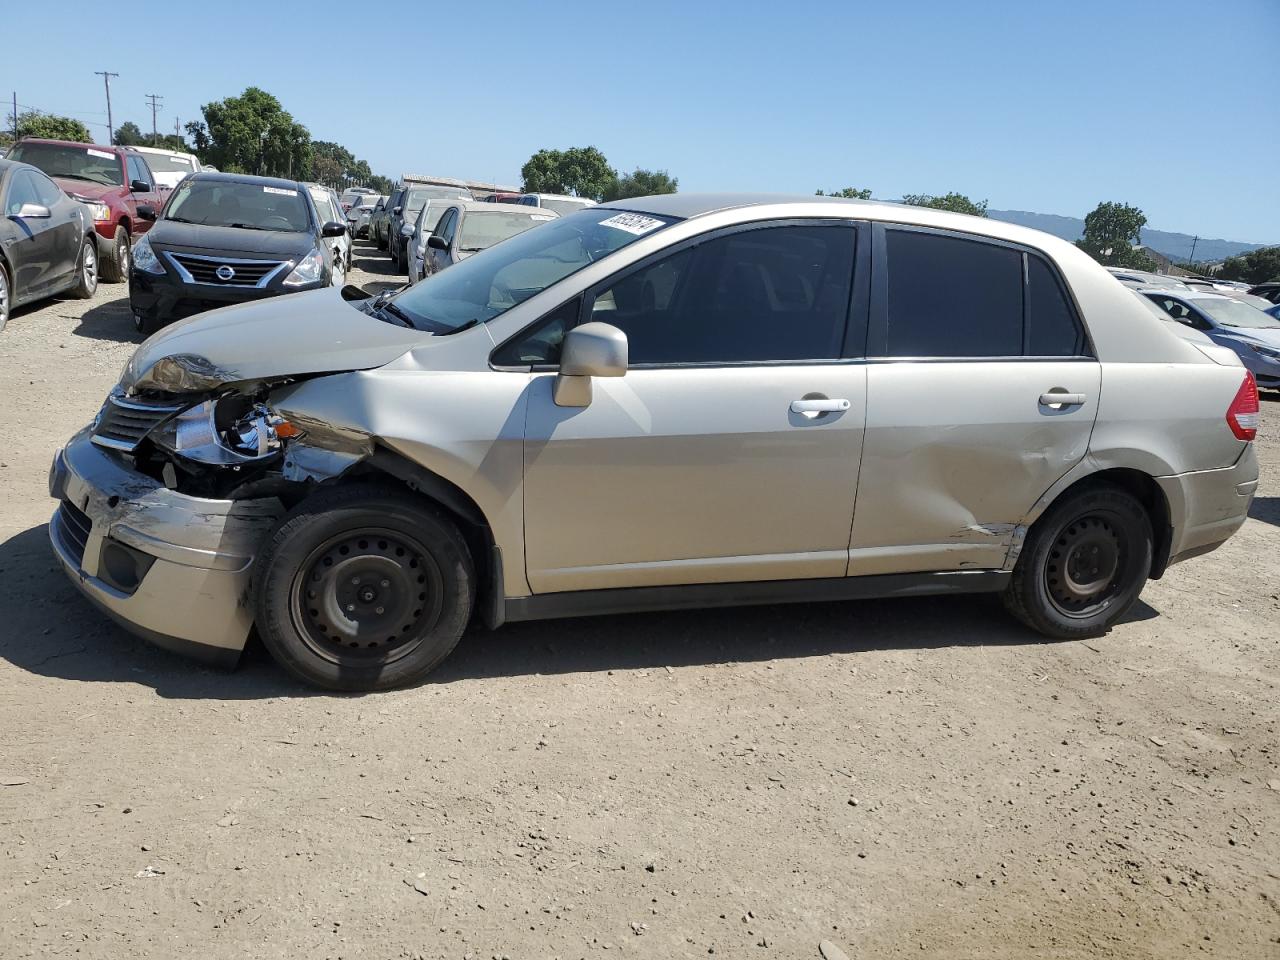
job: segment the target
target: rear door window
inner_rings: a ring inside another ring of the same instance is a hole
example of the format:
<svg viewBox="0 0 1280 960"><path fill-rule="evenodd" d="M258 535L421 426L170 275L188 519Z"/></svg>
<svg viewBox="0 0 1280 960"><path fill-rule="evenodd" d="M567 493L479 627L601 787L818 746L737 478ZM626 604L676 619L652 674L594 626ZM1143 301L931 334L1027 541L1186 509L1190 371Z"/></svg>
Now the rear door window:
<svg viewBox="0 0 1280 960"><path fill-rule="evenodd" d="M1057 277L1045 261L1037 256L1027 254L1027 287L1028 355L1050 357L1080 356L1087 353L1082 329Z"/></svg>
<svg viewBox="0 0 1280 960"><path fill-rule="evenodd" d="M899 357L1003 357L1023 355L1023 268L1021 252L1011 248L940 234L891 229L887 231L887 355Z"/></svg>

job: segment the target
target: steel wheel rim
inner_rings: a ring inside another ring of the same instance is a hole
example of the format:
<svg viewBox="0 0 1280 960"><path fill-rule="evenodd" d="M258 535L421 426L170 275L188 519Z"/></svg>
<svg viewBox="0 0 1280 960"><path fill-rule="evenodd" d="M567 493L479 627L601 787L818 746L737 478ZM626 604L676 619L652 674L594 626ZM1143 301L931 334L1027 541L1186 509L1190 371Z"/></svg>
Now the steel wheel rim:
<svg viewBox="0 0 1280 960"><path fill-rule="evenodd" d="M295 629L310 649L332 663L383 665L402 659L420 646L430 628L438 621L443 605L443 576L431 555L417 539L399 531L382 528L364 528L335 535L312 550L296 572L290 590L290 609Z"/></svg>
<svg viewBox="0 0 1280 960"><path fill-rule="evenodd" d="M1045 574L1045 583L1050 600L1061 613L1071 618L1084 619L1094 616L1109 605L1121 588L1122 573L1126 566L1127 550L1115 523L1104 514L1092 513L1076 518L1062 528L1050 549Z"/></svg>

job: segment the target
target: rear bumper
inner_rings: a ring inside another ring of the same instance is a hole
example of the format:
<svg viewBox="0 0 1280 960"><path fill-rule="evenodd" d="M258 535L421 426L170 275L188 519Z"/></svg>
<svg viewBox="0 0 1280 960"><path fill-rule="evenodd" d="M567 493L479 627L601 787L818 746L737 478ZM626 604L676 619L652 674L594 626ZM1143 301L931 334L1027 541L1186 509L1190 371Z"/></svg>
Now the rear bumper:
<svg viewBox="0 0 1280 960"><path fill-rule="evenodd" d="M1254 444L1249 443L1234 466L1215 470L1200 471L1156 479L1169 503L1173 529L1169 563L1173 564L1216 549L1244 524L1257 488L1259 472Z"/></svg>
<svg viewBox="0 0 1280 960"><path fill-rule="evenodd" d="M86 598L126 629L160 646L210 662L231 666L239 657L251 630L250 570L256 546L283 510L278 500L229 501L197 499L170 490L93 444L84 430L56 455L49 476L50 494L61 502L49 525L52 548L72 582Z"/></svg>

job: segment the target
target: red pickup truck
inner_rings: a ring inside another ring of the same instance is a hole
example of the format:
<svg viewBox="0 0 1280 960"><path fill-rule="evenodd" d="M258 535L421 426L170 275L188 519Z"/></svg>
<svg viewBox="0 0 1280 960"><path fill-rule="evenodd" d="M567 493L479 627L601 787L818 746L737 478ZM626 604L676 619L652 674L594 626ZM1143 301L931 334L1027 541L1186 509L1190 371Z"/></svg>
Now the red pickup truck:
<svg viewBox="0 0 1280 960"><path fill-rule="evenodd" d="M145 155L126 147L104 146L76 142L27 138L18 142L9 152L8 159L21 161L37 167L57 183L65 192L86 203L92 212L102 278L109 282L127 281L133 240L150 228L151 222L138 216L138 207L148 206L158 211L167 197L146 162Z"/></svg>

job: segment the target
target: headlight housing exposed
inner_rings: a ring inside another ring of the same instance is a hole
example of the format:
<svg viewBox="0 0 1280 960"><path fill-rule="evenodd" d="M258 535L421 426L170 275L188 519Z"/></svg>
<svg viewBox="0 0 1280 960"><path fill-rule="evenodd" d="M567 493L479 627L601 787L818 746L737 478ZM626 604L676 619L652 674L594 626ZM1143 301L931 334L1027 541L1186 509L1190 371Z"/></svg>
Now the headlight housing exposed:
<svg viewBox="0 0 1280 960"><path fill-rule="evenodd" d="M238 465L263 459L278 453L287 439L301 435L300 430L270 409L267 404L238 396L231 396L206 402L191 407L157 427L148 437L161 447L188 460L215 465Z"/></svg>
<svg viewBox="0 0 1280 960"><path fill-rule="evenodd" d="M318 248L313 248L294 268L282 283L287 287L295 287L319 282L323 278L324 268L324 259L322 251Z"/></svg>
<svg viewBox="0 0 1280 960"><path fill-rule="evenodd" d="M143 236L132 246L133 267L141 272L156 275L164 274L165 270L158 257L152 248L149 237Z"/></svg>

